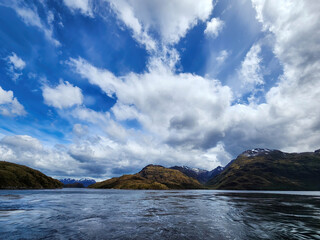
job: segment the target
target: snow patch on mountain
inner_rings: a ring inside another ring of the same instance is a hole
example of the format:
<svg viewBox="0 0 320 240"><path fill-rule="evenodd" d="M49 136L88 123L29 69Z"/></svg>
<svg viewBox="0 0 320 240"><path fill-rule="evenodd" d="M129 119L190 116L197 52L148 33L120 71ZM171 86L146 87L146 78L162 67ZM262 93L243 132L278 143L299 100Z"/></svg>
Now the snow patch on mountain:
<svg viewBox="0 0 320 240"><path fill-rule="evenodd" d="M273 150L265 148L255 148L253 149L244 151L241 155L248 157L252 157L266 155L270 154L270 153L275 150Z"/></svg>

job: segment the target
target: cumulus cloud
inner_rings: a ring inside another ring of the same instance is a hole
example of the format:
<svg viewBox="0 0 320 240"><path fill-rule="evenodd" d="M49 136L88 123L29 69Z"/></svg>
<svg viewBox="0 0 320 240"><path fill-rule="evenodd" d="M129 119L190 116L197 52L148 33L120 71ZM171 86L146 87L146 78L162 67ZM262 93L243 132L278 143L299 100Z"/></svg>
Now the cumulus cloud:
<svg viewBox="0 0 320 240"><path fill-rule="evenodd" d="M3 115L8 116L12 116L25 115L26 113L24 109L24 108L14 96L12 91L8 91L4 90L0 85L0 114Z"/></svg>
<svg viewBox="0 0 320 240"><path fill-rule="evenodd" d="M110 174L115 168L120 169L133 168L136 172L144 166L151 163L158 164L162 164L166 166L172 166L176 164L182 164L201 167L210 169L218 164L221 164L221 159L224 164L228 162L230 157L228 153L226 153L222 144L220 144L216 147L205 152L196 149L189 152L189 155L185 154L182 149L173 148L167 145L158 144L149 137L145 137L139 141L133 141L129 140L125 144L110 140L109 138L100 136L98 137L92 137L78 144L74 144L70 146L69 152L72 157L83 163L89 163L103 166Z"/></svg>
<svg viewBox="0 0 320 240"><path fill-rule="evenodd" d="M98 86L108 95L117 97L117 102L111 109L116 121L136 120L141 124L143 133L141 136L138 132L127 136L135 136L135 144L140 153L137 158L143 162L145 158L158 160L158 156L162 156L160 163L167 164L174 161L182 163L190 163L194 166L215 166L226 162L233 156L248 148L257 147L267 147L290 151L309 151L318 148L320 127L318 122L320 111L316 106L320 99L319 66L318 58L313 57L319 46L318 38L314 37L314 33L319 31L314 20L306 33L305 28L299 26L310 25L309 20L319 18L315 6L306 8L303 4L292 4L293 9L280 13L280 7L274 2L276 10L267 4L260 6L257 0L255 6L258 13L258 18L263 23L264 29L274 34L275 40L274 51L284 66L284 73L279 80L279 84L270 89L266 94L264 103L249 102L248 104L234 104L235 93L227 86L223 86L218 80L210 79L187 73L175 73L170 66L160 59L156 58L150 58L155 64L149 64L148 70L141 74L131 73L125 76L117 77L107 70L96 68L84 59L70 59L69 64L81 77ZM252 88L265 83L261 71L261 47L258 41L248 51L237 73L243 88ZM118 144L117 148L126 149L128 141L120 143L114 140ZM293 41L287 37L302 41L294 44L294 48L287 43ZM264 14L268 17L273 14L279 14L266 22ZM309 44L304 44L305 38L302 34L308 34ZM149 148L143 145L143 137L147 138ZM221 61L226 57L227 53L221 52ZM292 22L292 11L298 17ZM291 21L292 27L287 29L287 24ZM190 160L190 156L195 160Z"/></svg>
<svg viewBox="0 0 320 240"><path fill-rule="evenodd" d="M71 59L68 64L82 77L88 79L89 82L98 86L109 95L115 94L117 97L117 103L113 106L111 110L117 121L136 120L142 125L144 134L153 136L152 141L156 149L162 149L162 158L170 159L173 165L173 156L169 156L169 153L179 157L174 160L185 164L190 158L181 156L183 152L189 152L189 155L198 160L191 163L194 165L212 168L220 163L214 160L205 162L199 158L195 158L195 154L203 155L217 146L223 135L225 110L230 104L232 97L230 89L221 85L219 82L213 79L208 79L191 74L182 73L177 75L171 71L171 68L159 61L157 65L152 65L146 74L131 74L118 78L106 70L99 69L82 59ZM116 122L105 119L105 126L110 126L108 133L110 138L112 128L118 135L121 131L116 128L122 129L123 135L122 141L132 135L137 142L142 137L136 132L128 132L119 125L113 126ZM102 122L101 113L93 114L83 114L93 110L82 109L82 121L86 115L89 122L95 119L101 119L96 122ZM80 109L76 109L77 113L79 114ZM145 145L138 143L140 147ZM160 157L160 152L156 157ZM143 159L147 156L143 155Z"/></svg>
<svg viewBox="0 0 320 240"><path fill-rule="evenodd" d="M68 7L73 11L79 10L77 11L79 11L83 14L88 16L93 17L92 4L91 0L63 0L64 4Z"/></svg>
<svg viewBox="0 0 320 240"><path fill-rule="evenodd" d="M178 0L158 0L154 1L142 0L108 0L120 20L128 27L132 30L136 39L147 46L147 49L155 49L155 43L150 36L150 31L156 31L160 36L162 44L173 44L178 42L183 37L184 37L188 30L194 26L200 21L205 21L209 16L213 8L212 0L195 1L191 0L180 1Z"/></svg>
<svg viewBox="0 0 320 240"><path fill-rule="evenodd" d="M118 99L112 111L123 121L126 115L130 120L137 115L137 120L150 130L159 129L159 134L164 134L170 126L170 122L175 117L182 117L185 115L194 115L197 121L205 121L208 119L207 112L212 112L216 119L220 117L225 105L228 105L231 98L231 93L228 87L222 87L218 81L190 74L182 74L176 75L166 66L159 64L157 68L153 68L144 74L136 74L132 73L119 79L114 77L110 78L105 77L106 71L96 68L89 63L81 59L78 60L72 59L73 67L76 71L79 69L92 69L93 74L87 71L80 71L78 72L82 77L87 79L108 93L115 93ZM95 74L99 72L101 76ZM109 85L111 87L106 89Z"/></svg>
<svg viewBox="0 0 320 240"><path fill-rule="evenodd" d="M219 18L212 18L211 20L207 22L207 25L205 30L204 31L205 34L209 36L211 36L215 38L217 37L223 28L224 26L224 22Z"/></svg>
<svg viewBox="0 0 320 240"><path fill-rule="evenodd" d="M53 88L49 87L50 86L45 85L42 90L43 92L43 96L44 100L47 105L52 106L59 109L73 107L71 106L83 104L82 103L83 101L83 97L82 92L80 88L76 86L74 86L68 82L65 82L61 81L59 85Z"/></svg>

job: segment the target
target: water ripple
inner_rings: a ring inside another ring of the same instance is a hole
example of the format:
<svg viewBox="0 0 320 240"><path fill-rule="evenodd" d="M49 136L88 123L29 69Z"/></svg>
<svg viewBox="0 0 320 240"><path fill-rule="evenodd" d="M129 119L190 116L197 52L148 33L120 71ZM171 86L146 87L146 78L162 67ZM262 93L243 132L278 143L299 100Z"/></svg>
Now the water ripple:
<svg viewBox="0 0 320 240"><path fill-rule="evenodd" d="M320 192L315 192L257 192L235 191L209 191L205 190L189 191L138 191L116 190L72 189L65 189L61 190L32 190L12 191L0 190L0 239L193 239L320 239Z"/></svg>

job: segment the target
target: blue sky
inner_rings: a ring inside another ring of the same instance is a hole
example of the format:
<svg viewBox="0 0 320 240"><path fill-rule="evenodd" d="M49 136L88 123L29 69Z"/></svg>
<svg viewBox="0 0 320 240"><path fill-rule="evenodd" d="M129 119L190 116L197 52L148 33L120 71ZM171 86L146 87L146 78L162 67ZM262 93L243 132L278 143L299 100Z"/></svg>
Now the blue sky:
<svg viewBox="0 0 320 240"><path fill-rule="evenodd" d="M170 1L124 0L114 1L82 0L12 1L0 0L0 159L28 165L55 177L90 177L101 179L137 171L148 163L162 164L166 166L185 165L209 169L226 164L244 150L257 147L274 148L286 151L312 151L319 147L320 112L316 104L319 100L319 37L317 25L319 21L319 3L303 1L299 3L255 0L226 1Z"/></svg>

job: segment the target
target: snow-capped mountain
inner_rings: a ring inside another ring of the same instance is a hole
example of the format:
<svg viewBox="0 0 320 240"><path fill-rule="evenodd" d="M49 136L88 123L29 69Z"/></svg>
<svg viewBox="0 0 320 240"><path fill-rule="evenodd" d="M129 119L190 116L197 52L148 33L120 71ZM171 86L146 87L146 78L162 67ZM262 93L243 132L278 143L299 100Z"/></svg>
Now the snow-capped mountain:
<svg viewBox="0 0 320 240"><path fill-rule="evenodd" d="M271 152L275 150L273 150L265 148L255 148L253 149L244 151L241 155L243 155L247 157L253 157L258 156L267 155Z"/></svg>
<svg viewBox="0 0 320 240"><path fill-rule="evenodd" d="M79 179L76 179L66 178L64 179L59 179L59 181L66 185L66 184L70 184L79 183L83 184L84 187L87 187L92 184L96 183L96 181L92 179L83 178Z"/></svg>

